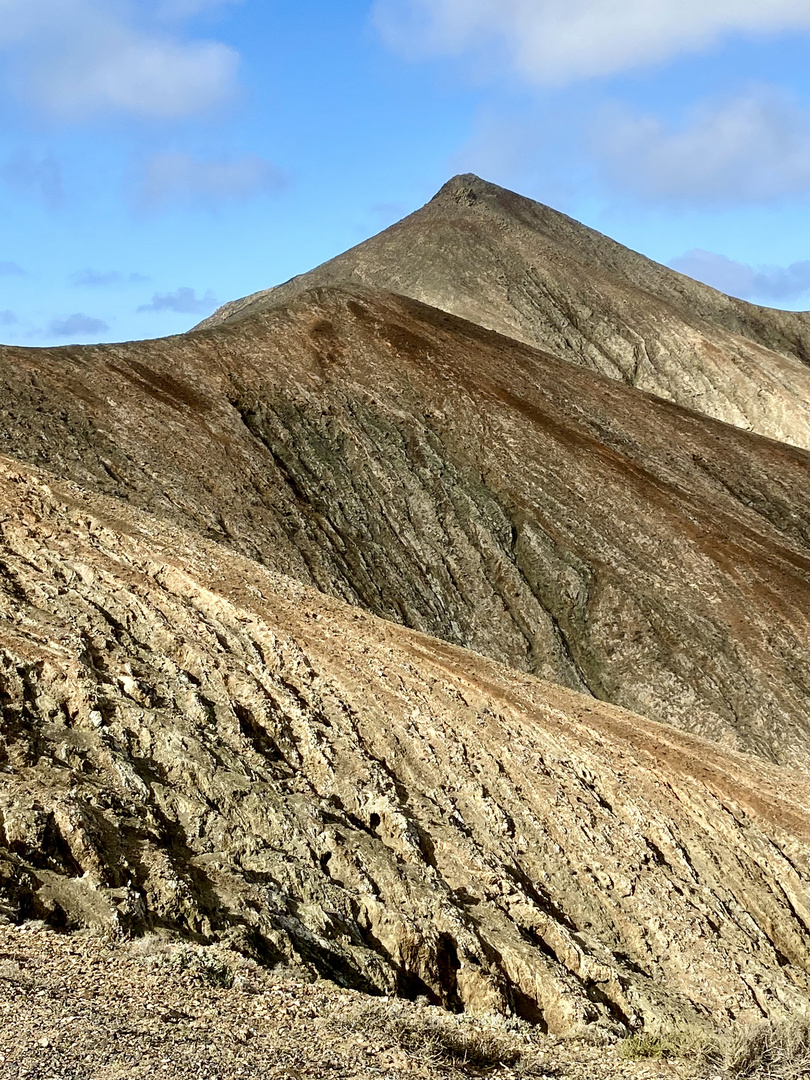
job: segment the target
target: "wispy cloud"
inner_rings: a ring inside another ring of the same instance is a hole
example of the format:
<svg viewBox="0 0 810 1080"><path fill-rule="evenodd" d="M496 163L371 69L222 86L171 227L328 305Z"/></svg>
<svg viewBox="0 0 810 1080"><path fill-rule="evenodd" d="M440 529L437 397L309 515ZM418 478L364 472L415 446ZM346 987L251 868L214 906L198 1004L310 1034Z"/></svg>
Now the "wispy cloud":
<svg viewBox="0 0 810 1080"><path fill-rule="evenodd" d="M735 99L699 105L680 127L668 126L658 118L615 107L602 113L593 140L593 148L609 180L621 191L659 198L701 202L747 202L766 201L810 192L810 115L784 94L772 87L758 87Z"/></svg>
<svg viewBox="0 0 810 1080"><path fill-rule="evenodd" d="M810 261L800 261L785 267L768 266L756 268L748 264L732 260L725 256L700 249L692 249L668 263L673 269L712 286L726 293L743 299L754 298L778 301L795 300L810 291Z"/></svg>
<svg viewBox="0 0 810 1080"><path fill-rule="evenodd" d="M183 19L202 14L215 8L241 3L241 0L160 0L157 7L158 17L172 19Z"/></svg>
<svg viewBox="0 0 810 1080"><path fill-rule="evenodd" d="M48 326L48 336L59 338L70 338L75 337L79 338L96 337L110 329L108 324L101 319L89 316L82 313L77 313L66 317L59 317L52 319Z"/></svg>
<svg viewBox="0 0 810 1080"><path fill-rule="evenodd" d="M93 288L124 284L141 284L150 280L147 276L134 272L126 274L116 271L99 271L91 268L87 268L71 275L70 280L73 285Z"/></svg>
<svg viewBox="0 0 810 1080"><path fill-rule="evenodd" d="M8 326L17 324L19 320L17 316L13 311L7 309L0 311L0 325Z"/></svg>
<svg viewBox="0 0 810 1080"><path fill-rule="evenodd" d="M7 261L2 261L0 264L0 276L24 276L26 271L15 262Z"/></svg>
<svg viewBox="0 0 810 1080"><path fill-rule="evenodd" d="M0 167L0 179L15 189L41 198L50 209L58 209L64 204L65 198L61 167L56 159L48 154L40 156L27 151L20 151L5 161Z"/></svg>
<svg viewBox="0 0 810 1080"><path fill-rule="evenodd" d="M608 75L671 59L683 53L701 51L730 34L770 34L786 30L810 28L810 5L804 0L681 0L677 3L672 0L376 0L374 10L376 23L390 45L406 52L459 55L467 51L499 53L508 67L530 82L541 84L565 84L577 79Z"/></svg>
<svg viewBox="0 0 810 1080"><path fill-rule="evenodd" d="M49 114L75 121L97 113L119 113L166 119L174 119L200 113L230 99L235 89L239 55L221 42L185 39L156 22L152 5L128 5L103 0L1 0L0 51L6 54L6 71L16 92Z"/></svg>
<svg viewBox="0 0 810 1080"><path fill-rule="evenodd" d="M181 287L172 293L156 293L149 304L142 305L137 308L138 313L173 312L180 314L209 314L217 308L218 302L211 290L207 291L204 296L198 298L195 290L188 287Z"/></svg>
<svg viewBox="0 0 810 1080"><path fill-rule="evenodd" d="M286 187L286 177L275 165L263 158L251 154L233 158L200 158L187 153L169 151L155 155L147 161L141 175L136 197L137 205L142 209L154 211L172 204L212 207L231 201L239 201L265 195L275 195Z"/></svg>

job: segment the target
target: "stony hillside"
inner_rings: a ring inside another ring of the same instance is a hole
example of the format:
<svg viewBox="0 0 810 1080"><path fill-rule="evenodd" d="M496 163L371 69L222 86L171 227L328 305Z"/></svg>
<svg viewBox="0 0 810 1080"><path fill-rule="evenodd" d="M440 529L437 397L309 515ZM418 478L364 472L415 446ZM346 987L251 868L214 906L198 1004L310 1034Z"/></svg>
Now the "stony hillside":
<svg viewBox="0 0 810 1080"><path fill-rule="evenodd" d="M752 309L677 276L548 210L471 178L459 178L413 218L305 280L231 307L204 329L160 341L54 349L0 348L0 919L94 929L113 942L155 931L177 940L376 995L426 1000L447 1010L512 1017L551 1033L609 1040L643 1028L795 1016L810 1011L810 481L806 317Z"/></svg>
<svg viewBox="0 0 810 1080"><path fill-rule="evenodd" d="M674 1080L692 1076L693 1069L676 1069L670 1061L628 1060L627 1043L609 1046L585 1038L558 1038L516 1018L450 1013L426 1002L372 998L325 981L303 982L288 970L269 971L219 945L202 946L150 936L133 942L113 941L101 934L60 935L35 922L11 927L0 918L0 1080L50 1080L55 1076L79 1080L151 1080L157 1072L178 1080L381 1080L467 1080L496 1073L500 1080Z"/></svg>
<svg viewBox="0 0 810 1080"><path fill-rule="evenodd" d="M8 349L0 353L0 444L20 458L218 540L231 549L369 611L646 715L783 763L806 765L810 756L810 455L676 408L634 389L406 299L364 290L330 289L304 294L286 307L199 334L131 345L49 350Z"/></svg>
<svg viewBox="0 0 810 1080"><path fill-rule="evenodd" d="M4 459L0 465L4 584L0 650L2 696L0 882L8 915L135 932L156 927L231 946L264 962L291 964L356 989L415 997L473 1012L513 1012L558 1034L591 1027L615 1035L642 1024L787 1015L802 1009L810 989L810 784L798 774L753 760L362 613L139 512L49 481L38 471Z"/></svg>
<svg viewBox="0 0 810 1080"><path fill-rule="evenodd" d="M203 325L214 326L288 301L304 289L336 283L370 285L412 297L718 419L800 446L810 448L810 314L770 310L738 301L653 262L547 207L469 175L456 177L424 208L365 243L284 285L226 305Z"/></svg>

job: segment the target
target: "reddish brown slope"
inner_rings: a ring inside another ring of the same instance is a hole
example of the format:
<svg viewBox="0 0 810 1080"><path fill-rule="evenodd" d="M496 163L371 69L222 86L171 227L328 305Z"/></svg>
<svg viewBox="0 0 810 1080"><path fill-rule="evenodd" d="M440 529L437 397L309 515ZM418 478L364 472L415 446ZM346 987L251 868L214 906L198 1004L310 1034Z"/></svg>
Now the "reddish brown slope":
<svg viewBox="0 0 810 1080"><path fill-rule="evenodd" d="M0 436L9 453L196 530L270 566L371 611L655 718L786 763L808 763L810 742L810 455L730 428L417 303L372 291L332 289L305 294L287 307L209 331L156 342L57 350L3 350Z"/></svg>

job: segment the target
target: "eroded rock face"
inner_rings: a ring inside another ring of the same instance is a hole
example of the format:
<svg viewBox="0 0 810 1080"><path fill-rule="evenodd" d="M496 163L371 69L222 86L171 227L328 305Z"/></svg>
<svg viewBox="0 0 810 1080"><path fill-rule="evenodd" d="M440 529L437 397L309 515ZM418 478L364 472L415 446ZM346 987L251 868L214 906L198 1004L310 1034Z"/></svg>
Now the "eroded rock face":
<svg viewBox="0 0 810 1080"><path fill-rule="evenodd" d="M130 345L51 350L3 350L0 440L16 456L205 535L244 555L374 613L651 717L789 765L807 765L810 742L810 455L712 421L404 298L362 290L329 289L308 293L287 307L198 334Z"/></svg>
<svg viewBox="0 0 810 1080"><path fill-rule="evenodd" d="M515 1011L559 1033L594 1025L615 1029L700 1015L718 1018L776 1016L803 1009L810 989L810 785L800 774L749 759L358 611L138 510L57 483L35 469L3 458L0 462L0 703L0 894L15 913L136 931L157 926L235 944L269 961L289 959L348 985L389 993L426 994L452 1008Z"/></svg>
<svg viewBox="0 0 810 1080"><path fill-rule="evenodd" d="M368 241L288 283L225 305L201 326L213 326L282 304L315 285L364 284L406 295L718 419L805 448L810 446L810 315L765 309L732 298L657 264L556 211L468 174L454 178L421 210Z"/></svg>

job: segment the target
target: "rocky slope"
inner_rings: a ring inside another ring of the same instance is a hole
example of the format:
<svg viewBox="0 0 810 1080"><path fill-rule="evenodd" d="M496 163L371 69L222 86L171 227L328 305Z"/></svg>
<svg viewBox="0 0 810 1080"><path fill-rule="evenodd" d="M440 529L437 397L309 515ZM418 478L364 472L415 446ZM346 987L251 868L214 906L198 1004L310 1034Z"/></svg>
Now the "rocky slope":
<svg viewBox="0 0 810 1080"><path fill-rule="evenodd" d="M378 1080L459 1080L497 1073L499 1080L672 1080L693 1075L693 1070L674 1068L672 1061L627 1061L622 1047L551 1036L514 1018L458 1016L420 1002L369 998L325 981L307 983L290 977L290 972L268 972L218 946L203 947L152 938L126 943L90 934L60 935L34 923L14 928L0 923L0 1080L148 1080L163 1073L173 1080Z"/></svg>
<svg viewBox="0 0 810 1080"><path fill-rule="evenodd" d="M452 183L428 209L344 260L380 275L395 266L437 306L358 283L283 290L232 309L207 329L161 341L59 349L0 349L0 915L95 928L111 938L154 930L373 993L426 999L449 1010L515 1015L553 1033L589 1032L608 1039L637 1027L789 1016L808 1010L810 982L810 452L707 417L705 412L805 442L806 318L751 309L688 282L535 205L466 177ZM533 342L551 341L561 357L440 309L444 305ZM701 414L661 397L684 400L701 385L711 400ZM518 255L534 271L515 286Z"/></svg>
<svg viewBox="0 0 810 1080"><path fill-rule="evenodd" d="M132 345L48 350L7 349L0 353L0 444L18 457L215 539L237 552L368 610L535 674L773 760L806 766L810 755L810 454L738 431L409 300L362 289L308 292L285 307L206 332Z"/></svg>
<svg viewBox="0 0 810 1080"><path fill-rule="evenodd" d="M291 282L226 305L202 326L214 326L288 301L304 289L337 283L370 285L409 296L721 420L806 448L810 445L810 314L770 310L733 299L657 264L549 208L469 175L456 177L424 208L372 239Z"/></svg>
<svg viewBox="0 0 810 1080"><path fill-rule="evenodd" d="M620 1032L641 1023L778 1016L803 1010L810 990L810 783L797 773L753 760L360 612L144 513L55 482L36 469L1 460L2 551L0 885L9 914L133 931L157 927L231 945L266 962L293 963L350 987L415 997L470 1011L512 1011L555 1032Z"/></svg>

